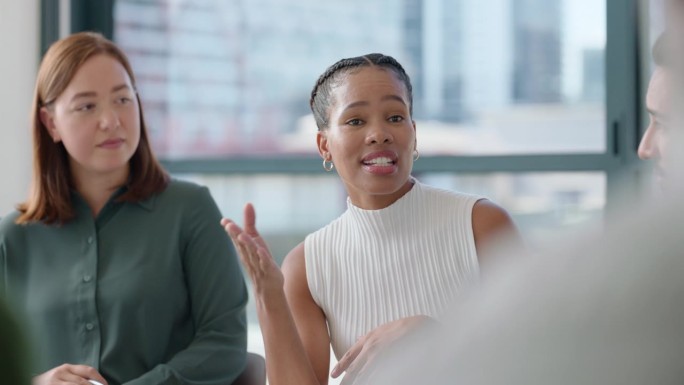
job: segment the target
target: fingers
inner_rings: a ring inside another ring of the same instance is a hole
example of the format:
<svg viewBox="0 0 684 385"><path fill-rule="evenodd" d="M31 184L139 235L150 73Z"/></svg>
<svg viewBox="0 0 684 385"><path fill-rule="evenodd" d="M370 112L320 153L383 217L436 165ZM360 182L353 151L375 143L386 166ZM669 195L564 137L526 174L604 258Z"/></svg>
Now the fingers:
<svg viewBox="0 0 684 385"><path fill-rule="evenodd" d="M366 357L358 357L349 367L346 371L344 379L349 381L349 383L354 384L360 379L364 377L366 370L371 364L370 363L375 355L371 354Z"/></svg>
<svg viewBox="0 0 684 385"><path fill-rule="evenodd" d="M251 203L247 203L244 210L244 230L239 227L235 222L230 219L226 218L222 218L220 222L221 225L224 229L231 237L235 241L237 237L240 233L244 232L254 238L258 238L260 236L256 228L256 216L254 208Z"/></svg>
<svg viewBox="0 0 684 385"><path fill-rule="evenodd" d="M362 338L353 345L345 354L339 361L333 369L331 373L331 377L336 378L348 369L357 358L361 352L363 348L366 340Z"/></svg>
<svg viewBox="0 0 684 385"><path fill-rule="evenodd" d="M92 379L103 384L103 385L107 385L107 382L95 368L85 365L69 365L69 371L83 380L86 382L81 381L80 383L83 383L88 385L92 385L88 380Z"/></svg>
<svg viewBox="0 0 684 385"><path fill-rule="evenodd" d="M275 263L269 251L265 248L259 246L257 249L257 254L259 258L258 263L259 261L259 265L262 270L266 270L269 266Z"/></svg>
<svg viewBox="0 0 684 385"><path fill-rule="evenodd" d="M243 230L231 220L224 217L220 222L226 232L230 237L234 247L238 253L240 259L243 265L247 270L253 281L255 270L258 266L258 263L254 261L249 249L246 246L244 241L245 237L241 242L240 236L244 234Z"/></svg>
<svg viewBox="0 0 684 385"><path fill-rule="evenodd" d="M224 229L232 239L236 237L241 233L242 233L242 229L236 224L231 220L226 218L221 219L221 224L224 228Z"/></svg>
<svg viewBox="0 0 684 385"><path fill-rule="evenodd" d="M256 228L256 216L254 208L251 203L246 203L244 210L244 222L245 230L250 236L258 238L259 234Z"/></svg>
<svg viewBox="0 0 684 385"><path fill-rule="evenodd" d="M256 228L256 217L254 208L251 203L246 203L244 210L244 218L245 224L243 229L230 219L224 218L220 222L230 237L234 246L238 253L242 263L250 276L253 282L268 274L275 267L277 268L268 248L264 241L260 236Z"/></svg>
<svg viewBox="0 0 684 385"><path fill-rule="evenodd" d="M70 384L85 385L93 385L89 380L91 379L99 382L105 385L107 385L107 382L95 368L85 365L79 365L63 364L48 371L38 376L34 377L32 383L35 385Z"/></svg>
<svg viewBox="0 0 684 385"><path fill-rule="evenodd" d="M259 258L257 250L257 246L251 237L244 233L240 233L237 238L237 243L241 254L248 266L252 271L253 274L260 275L263 271Z"/></svg>

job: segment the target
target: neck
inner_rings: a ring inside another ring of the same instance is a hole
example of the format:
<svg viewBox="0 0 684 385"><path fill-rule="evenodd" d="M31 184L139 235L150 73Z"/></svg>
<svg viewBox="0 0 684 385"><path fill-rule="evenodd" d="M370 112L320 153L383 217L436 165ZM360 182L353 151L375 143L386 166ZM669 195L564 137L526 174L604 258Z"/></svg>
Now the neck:
<svg viewBox="0 0 684 385"><path fill-rule="evenodd" d="M413 188L415 181L410 177L401 188L394 192L389 194L355 194L351 191L348 190L350 199L352 204L357 207L366 210L379 210L388 207L406 194Z"/></svg>
<svg viewBox="0 0 684 385"><path fill-rule="evenodd" d="M75 187L76 191L80 194L89 206L94 217L98 215L111 196L115 191L126 183L129 173L128 167L108 173L91 173L73 172Z"/></svg>

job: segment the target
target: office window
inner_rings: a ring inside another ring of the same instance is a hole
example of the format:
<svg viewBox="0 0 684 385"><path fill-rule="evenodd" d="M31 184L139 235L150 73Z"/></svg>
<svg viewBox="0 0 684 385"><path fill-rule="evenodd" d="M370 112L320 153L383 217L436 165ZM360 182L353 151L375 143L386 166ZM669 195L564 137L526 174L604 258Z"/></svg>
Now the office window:
<svg viewBox="0 0 684 385"><path fill-rule="evenodd" d="M153 147L162 158L169 159L315 155L314 135L316 128L308 108L309 93L318 75L339 58L374 52L388 53L404 64L414 83L414 105L420 151L424 155L456 155L600 153L606 150L604 61L606 42L606 3L588 0L460 0L328 0L204 0L200 1L138 0L117 0L114 9L114 37L130 57L138 78L139 88L150 125Z"/></svg>

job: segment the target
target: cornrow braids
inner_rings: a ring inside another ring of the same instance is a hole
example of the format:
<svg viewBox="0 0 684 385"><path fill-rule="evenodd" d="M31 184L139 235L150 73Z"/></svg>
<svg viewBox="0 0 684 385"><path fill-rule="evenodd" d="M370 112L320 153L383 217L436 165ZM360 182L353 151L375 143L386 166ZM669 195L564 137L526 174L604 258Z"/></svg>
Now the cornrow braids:
<svg viewBox="0 0 684 385"><path fill-rule="evenodd" d="M412 87L410 79L401 64L392 57L378 53L372 53L366 55L350 58L342 59L330 66L326 70L318 79L311 93L310 102L310 106L319 130L323 130L328 128L329 122L328 117L329 109L333 102L332 97L332 89L339 79L341 75L357 68L364 67L376 66L392 70L404 84L406 88L409 105L409 111L411 115L413 106Z"/></svg>

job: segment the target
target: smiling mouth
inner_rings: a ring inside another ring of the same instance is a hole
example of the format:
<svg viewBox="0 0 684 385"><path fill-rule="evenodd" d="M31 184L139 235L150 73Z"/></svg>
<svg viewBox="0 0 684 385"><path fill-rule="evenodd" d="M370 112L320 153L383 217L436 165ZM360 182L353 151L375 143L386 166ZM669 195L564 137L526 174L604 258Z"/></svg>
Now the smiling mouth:
<svg viewBox="0 0 684 385"><path fill-rule="evenodd" d="M365 165L372 166L390 166L395 164L395 161L388 157L378 157L370 160L365 161L361 162Z"/></svg>

